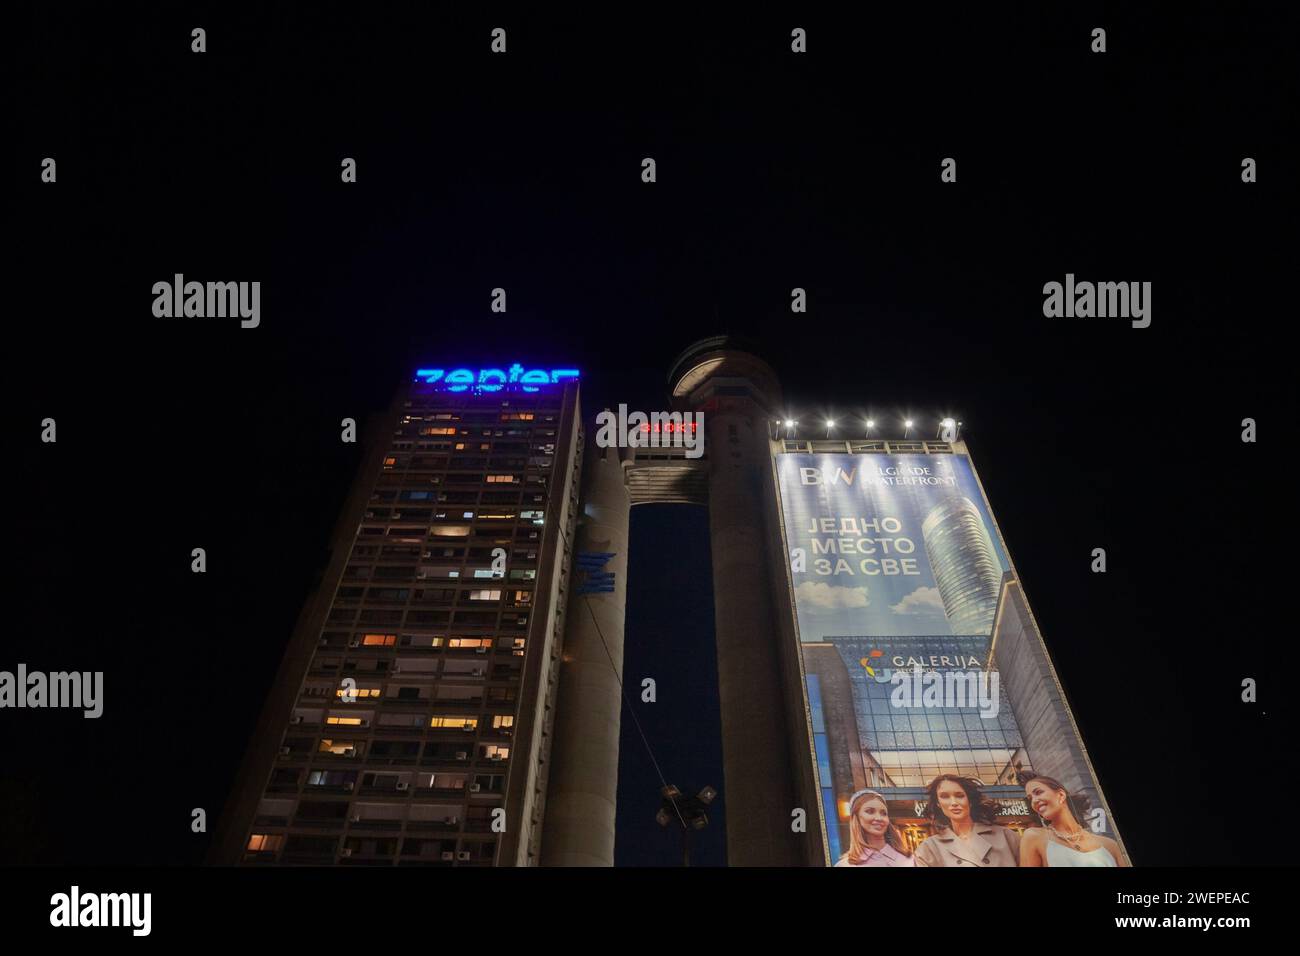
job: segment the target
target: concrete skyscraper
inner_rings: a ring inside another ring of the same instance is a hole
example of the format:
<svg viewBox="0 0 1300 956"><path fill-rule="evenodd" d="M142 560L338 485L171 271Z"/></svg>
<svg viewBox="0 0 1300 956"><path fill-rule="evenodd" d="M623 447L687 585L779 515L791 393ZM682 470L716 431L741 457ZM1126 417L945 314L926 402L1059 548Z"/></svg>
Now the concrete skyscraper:
<svg viewBox="0 0 1300 956"><path fill-rule="evenodd" d="M531 865L539 859L559 659L578 506L582 432L576 371L508 369L423 369L382 419L362 429L370 441L365 460L333 540L333 557L320 590L305 607L254 737L211 855L218 862L256 864Z"/></svg>
<svg viewBox="0 0 1300 956"><path fill-rule="evenodd" d="M815 866L844 861L852 796L866 785L881 789L915 845L932 835L921 813L925 782L947 772L979 777L1014 827L1029 825L1019 779L1041 764L1106 805L963 442L831 436L824 421L797 422L787 410L776 372L747 344L729 336L697 341L673 362L666 385L672 412L702 414L699 447L597 447L597 428L584 426L574 370L424 369L372 434L372 447L340 525L324 586L303 613L226 814L212 857L229 863L459 866L610 866L614 861L631 509L650 503L706 505L710 537L728 862L732 865ZM1008 712L996 719L960 706L894 714L882 673L912 668L1008 672ZM938 619L939 602L953 636L918 628Z"/></svg>

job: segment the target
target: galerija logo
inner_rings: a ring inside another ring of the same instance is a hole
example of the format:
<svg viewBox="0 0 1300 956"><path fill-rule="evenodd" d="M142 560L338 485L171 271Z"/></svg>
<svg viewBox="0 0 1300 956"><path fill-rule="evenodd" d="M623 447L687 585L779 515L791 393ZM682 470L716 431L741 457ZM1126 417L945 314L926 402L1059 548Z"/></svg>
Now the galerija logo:
<svg viewBox="0 0 1300 956"><path fill-rule="evenodd" d="M607 409L596 415L596 445L602 448L619 447L642 448L683 448L687 459L699 459L703 453L703 412L655 412L648 414L638 411L629 412L626 404L619 404L617 414Z"/></svg>
<svg viewBox="0 0 1300 956"><path fill-rule="evenodd" d="M998 671L981 669L978 657L958 655L934 655L919 658L896 655L891 659L893 670L881 669L882 650L873 649L858 662L873 679L895 685L890 697L892 707L903 708L978 708L981 718L996 718L1000 706Z"/></svg>

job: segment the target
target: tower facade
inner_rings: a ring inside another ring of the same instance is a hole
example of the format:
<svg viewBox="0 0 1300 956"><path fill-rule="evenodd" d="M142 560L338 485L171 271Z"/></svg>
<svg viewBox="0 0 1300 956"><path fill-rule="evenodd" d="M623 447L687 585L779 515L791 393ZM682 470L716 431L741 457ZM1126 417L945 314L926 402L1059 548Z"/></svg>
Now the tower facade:
<svg viewBox="0 0 1300 956"><path fill-rule="evenodd" d="M535 864L539 858L561 641L579 496L581 421L576 370L526 370L517 364L507 369L424 369L384 417L363 430L371 436L365 462L335 535L333 558L320 590L304 610L249 750L212 854L217 862L257 865L304 864L472 866Z"/></svg>

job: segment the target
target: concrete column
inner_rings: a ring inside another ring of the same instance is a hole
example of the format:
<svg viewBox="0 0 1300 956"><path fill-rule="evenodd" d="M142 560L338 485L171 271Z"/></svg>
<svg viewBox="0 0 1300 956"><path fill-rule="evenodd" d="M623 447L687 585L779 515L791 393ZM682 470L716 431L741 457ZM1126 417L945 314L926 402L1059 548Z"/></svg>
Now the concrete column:
<svg viewBox="0 0 1300 956"><path fill-rule="evenodd" d="M622 676L630 502L618 449L599 449L589 445L585 456L582 511L577 528L575 554L582 552L615 552L604 569L615 573L615 593L577 596L575 573L570 593L558 687L541 854L542 866L612 866L614 861L615 818L622 697L618 676Z"/></svg>
<svg viewBox="0 0 1300 956"><path fill-rule="evenodd" d="M767 504L762 493L762 468L768 468L767 415L751 402L725 399L704 414L710 466L709 506L723 754L728 862L734 866L791 866L804 862L790 831L791 811L796 805L787 733L775 606L771 596L764 515Z"/></svg>
<svg viewBox="0 0 1300 956"><path fill-rule="evenodd" d="M781 627L773 594L773 561L784 558L770 554L770 461L769 423L782 402L777 374L746 343L734 337L720 336L695 343L679 356L668 378L676 404L703 412L709 479L709 510L724 773L723 789L730 866L797 866L806 863L807 840L791 832L792 810L800 806L786 715L789 700L782 663Z"/></svg>

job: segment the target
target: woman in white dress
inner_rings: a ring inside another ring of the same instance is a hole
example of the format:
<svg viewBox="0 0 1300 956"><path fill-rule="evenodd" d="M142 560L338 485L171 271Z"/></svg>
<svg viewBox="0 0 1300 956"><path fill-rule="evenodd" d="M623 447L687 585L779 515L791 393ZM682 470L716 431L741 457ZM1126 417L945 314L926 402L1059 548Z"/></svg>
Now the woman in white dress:
<svg viewBox="0 0 1300 956"><path fill-rule="evenodd" d="M1128 865L1114 840L1092 832L1077 821L1086 815L1086 802L1081 796L1073 796L1054 778L1038 775L1027 779L1024 785L1028 803L1044 823L1044 827L1027 829L1020 843L1020 866L1079 866L1124 867Z"/></svg>

